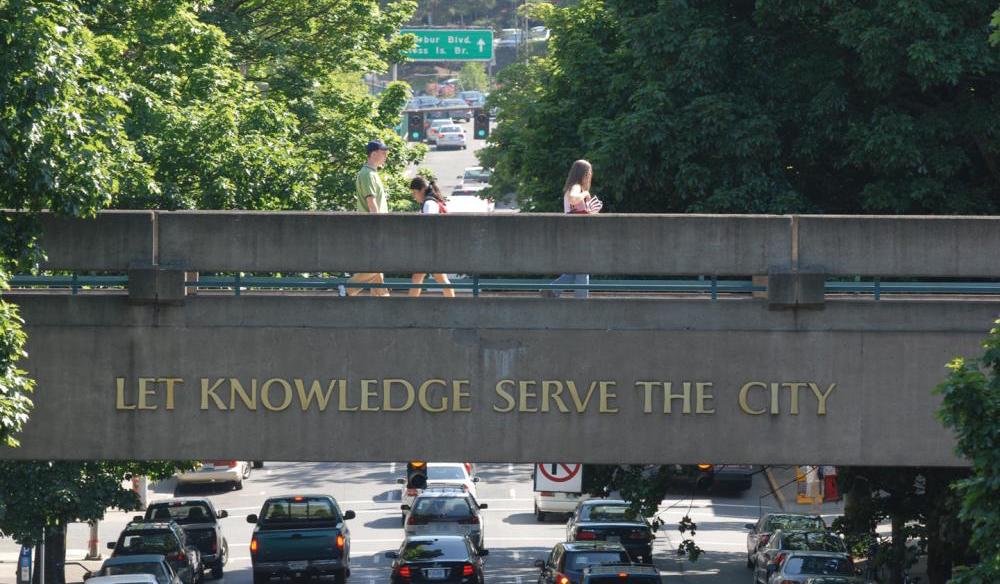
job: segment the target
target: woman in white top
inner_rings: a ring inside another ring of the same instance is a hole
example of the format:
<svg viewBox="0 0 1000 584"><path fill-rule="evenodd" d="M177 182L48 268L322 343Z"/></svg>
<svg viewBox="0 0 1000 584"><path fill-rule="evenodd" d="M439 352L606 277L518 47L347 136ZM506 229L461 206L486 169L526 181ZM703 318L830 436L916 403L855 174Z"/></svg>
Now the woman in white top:
<svg viewBox="0 0 1000 584"><path fill-rule="evenodd" d="M425 178L417 176L410 183L411 194L420 206L422 214L442 214L447 212L443 197L433 181L428 182ZM436 282L449 286L442 289L443 297L455 297L455 291L450 286L450 282L446 274L440 273L431 274ZM411 282L418 285L422 284L426 276L425 272L412 275ZM423 288L413 287L408 291L409 296L414 297L420 296Z"/></svg>
<svg viewBox="0 0 1000 584"><path fill-rule="evenodd" d="M564 186L563 206L565 214L593 214L599 212L601 207L599 200L591 196L590 191L593 173L591 164L585 160L578 160L573 163ZM565 284L590 285L590 274L564 274L552 282L552 284ZM573 294L577 298L589 298L589 289L576 289ZM560 297L562 290L542 290L542 295L548 297Z"/></svg>

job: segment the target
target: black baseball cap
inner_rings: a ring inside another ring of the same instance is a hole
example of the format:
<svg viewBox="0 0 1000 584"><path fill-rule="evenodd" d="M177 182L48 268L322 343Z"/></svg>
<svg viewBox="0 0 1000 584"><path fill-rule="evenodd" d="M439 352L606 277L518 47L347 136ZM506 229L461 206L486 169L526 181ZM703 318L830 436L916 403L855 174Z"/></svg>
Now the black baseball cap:
<svg viewBox="0 0 1000 584"><path fill-rule="evenodd" d="M366 153L370 155L372 153L378 150L383 150L388 151L389 149L385 143L380 140L372 140L367 144L366 149Z"/></svg>

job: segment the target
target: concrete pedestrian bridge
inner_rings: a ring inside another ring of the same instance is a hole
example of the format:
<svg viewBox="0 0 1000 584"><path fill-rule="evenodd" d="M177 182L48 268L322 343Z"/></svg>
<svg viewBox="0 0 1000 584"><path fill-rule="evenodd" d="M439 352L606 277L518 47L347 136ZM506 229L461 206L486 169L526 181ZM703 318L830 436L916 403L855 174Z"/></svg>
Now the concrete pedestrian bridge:
<svg viewBox="0 0 1000 584"><path fill-rule="evenodd" d="M945 364L957 355L975 356L1000 309L1000 299L986 294L897 294L890 282L994 282L1000 275L1000 218L632 215L583 216L541 215L440 216L225 212L107 212L90 221L43 217L44 270L117 275L114 286L75 290L17 290L4 296L20 305L29 335L27 368L37 381L36 408L17 449L0 448L0 457L14 459L157 459L166 458L372 461L419 459L535 462L813 463L869 465L958 465L952 438L935 418L938 400L930 391L946 376ZM335 290L258 289L235 283L226 291L197 290L192 277L345 272L446 272L485 277L548 277L561 273L587 273L631 280L703 276L706 293L647 294L613 291L587 300L542 298L535 294L465 293L457 297L341 297ZM882 296L851 292L854 280L873 283L877 277ZM755 278L757 293L730 285Z"/></svg>

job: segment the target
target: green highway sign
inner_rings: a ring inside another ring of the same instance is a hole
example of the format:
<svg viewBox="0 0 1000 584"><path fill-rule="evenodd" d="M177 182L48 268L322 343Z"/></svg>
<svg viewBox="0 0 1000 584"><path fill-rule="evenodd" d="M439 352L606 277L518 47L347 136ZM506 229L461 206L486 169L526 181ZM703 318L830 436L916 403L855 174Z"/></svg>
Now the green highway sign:
<svg viewBox="0 0 1000 584"><path fill-rule="evenodd" d="M416 35L416 46L407 52L408 58L413 61L488 61L493 59L493 31L486 29L402 29L400 33Z"/></svg>

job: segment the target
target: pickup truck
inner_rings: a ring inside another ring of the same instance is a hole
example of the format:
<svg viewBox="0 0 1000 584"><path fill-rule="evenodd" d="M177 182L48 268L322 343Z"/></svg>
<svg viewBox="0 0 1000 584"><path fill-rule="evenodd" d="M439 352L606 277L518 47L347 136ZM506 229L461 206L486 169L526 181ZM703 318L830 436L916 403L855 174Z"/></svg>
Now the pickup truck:
<svg viewBox="0 0 1000 584"><path fill-rule="evenodd" d="M350 575L350 534L346 521L356 517L353 511L342 512L334 498L326 495L275 496L266 500L259 515L248 515L247 522L256 525L251 539L250 548L254 584L266 584L273 576L307 577L332 575L336 584L343 584Z"/></svg>
<svg viewBox="0 0 1000 584"><path fill-rule="evenodd" d="M197 548L201 555L203 568L211 571L212 579L221 579L229 556L229 547L218 520L228 516L226 511L217 512L209 499L201 498L178 498L149 504L145 516L137 516L135 520L156 521L173 521L180 525L187 537L189 543Z"/></svg>

